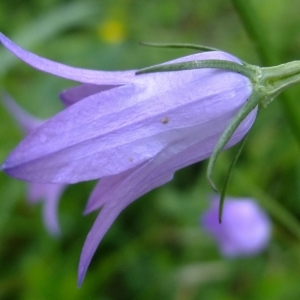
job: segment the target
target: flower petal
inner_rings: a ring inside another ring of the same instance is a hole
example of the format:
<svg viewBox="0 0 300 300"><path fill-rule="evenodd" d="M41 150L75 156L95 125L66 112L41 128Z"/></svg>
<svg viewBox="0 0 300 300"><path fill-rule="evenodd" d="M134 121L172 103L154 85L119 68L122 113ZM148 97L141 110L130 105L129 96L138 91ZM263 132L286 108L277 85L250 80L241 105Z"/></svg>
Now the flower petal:
<svg viewBox="0 0 300 300"><path fill-rule="evenodd" d="M106 184L115 188L109 192L111 193L105 193L100 196L104 198L101 202L105 203L99 214L88 235L84 244L80 260L78 278L78 283L80 287L89 264L101 240L114 221L121 212L124 209L132 202L139 197L157 186L164 184L172 179L172 174L165 173L161 176L148 177L153 165L157 165L155 161L150 161L135 168L116 175L104 178L100 181L100 185L104 188ZM149 185L149 179L151 182Z"/></svg>
<svg viewBox="0 0 300 300"><path fill-rule="evenodd" d="M110 72L91 70L79 68L72 67L43 58L30 52L23 49L14 43L4 35L0 32L0 42L10 51L22 60L33 67L39 70L64 78L84 83L99 84L107 84L120 85L130 83L135 76L135 71L120 71Z"/></svg>
<svg viewBox="0 0 300 300"><path fill-rule="evenodd" d="M151 174L144 173L145 179L152 188L158 187L151 184L151 178L163 172L171 175L178 170L192 164L205 159L209 157L211 153L211 150L216 143L220 128L218 128L222 122L221 118L212 126L205 124L207 128L213 128L210 132L209 129L206 130L207 137L205 139L198 141L194 138L195 134L199 134L199 127L194 127L192 132L190 127L188 130L190 134L184 143L174 144L157 156L156 161L160 161L158 165L152 164ZM85 210L85 214L89 213L100 208L108 201L110 201L111 193L118 187L118 175L103 177L95 186L90 196ZM255 120L256 110L254 110L240 125L226 147L227 148L235 144L243 138ZM187 135L187 129L180 129L178 133L180 135ZM136 188L132 182L130 185L132 188Z"/></svg>
<svg viewBox="0 0 300 300"><path fill-rule="evenodd" d="M148 80L149 74L140 75L136 76L135 74L136 70L122 71L101 71L78 68L72 67L59 63L50 60L39 56L24 49L14 43L0 32L0 41L9 51L31 66L39 70L64 78L83 83L102 85L121 85L133 83L142 80ZM233 61L240 63L238 59L230 54L219 51L211 51L207 52L199 53L180 58L164 63L165 64L203 59L216 59ZM149 76L158 80L159 85L163 86L161 79L161 73L153 73ZM196 71L182 71L183 78L187 75L192 74ZM172 78L174 72L166 72L167 76L170 74Z"/></svg>
<svg viewBox="0 0 300 300"><path fill-rule="evenodd" d="M44 220L47 230L53 235L60 235L60 228L57 215L57 209L60 198L62 194L66 187L66 185L58 184L50 184L32 183L28 183L28 200L32 203L43 202L43 208Z"/></svg>
<svg viewBox="0 0 300 300"><path fill-rule="evenodd" d="M52 189L52 191L48 193L47 197L44 201L43 213L43 217L46 227L51 234L55 236L61 234L61 231L58 219L58 206L61 196L62 192L66 189L66 185L53 184Z"/></svg>
<svg viewBox="0 0 300 300"><path fill-rule="evenodd" d="M2 105L8 110L18 123L20 125L21 129L25 131L25 134L28 134L34 130L43 123L44 123L44 120L39 119L35 117L28 113L19 106L13 99L9 94L5 93L4 94L1 101Z"/></svg>
<svg viewBox="0 0 300 300"><path fill-rule="evenodd" d="M179 134L178 129L196 126L193 138L202 141L207 135L209 130L221 133L237 111L244 103L251 93L251 87L248 79L235 73L216 70L197 70L190 82L179 83L178 76L183 79L181 75L175 72L171 73L174 78L171 82L173 86L164 91L160 87L160 94L153 90L153 85L127 85L107 90L95 95L90 96L64 110L40 127L17 147L7 159L2 168L13 177L34 181L65 183L70 183L99 178L119 173L136 166L152 158L166 147L173 143L185 143L185 137ZM215 122L220 122L220 126L217 131ZM149 81L154 78L150 76Z"/></svg>
<svg viewBox="0 0 300 300"><path fill-rule="evenodd" d="M115 189L119 182L118 174L116 175L108 176L101 179L98 182L95 186L88 200L88 201L84 214L88 214L89 213L100 208L106 203L110 193ZM130 172L132 172L132 169L130 169ZM124 173L119 173L122 174Z"/></svg>
<svg viewBox="0 0 300 300"><path fill-rule="evenodd" d="M78 283L81 285L90 261L103 237L114 221L121 212L124 209L132 202L142 195L153 189L166 183L172 179L175 171L186 166L208 157L211 151L211 147L204 148L202 143L212 145L216 143L216 135L211 136L205 140L195 142L192 135L188 143L182 144L178 147L174 145L160 152L154 159L122 173L111 176L105 177L97 184L90 198L85 212L88 213L103 206L96 220L87 237L82 251L79 268L79 276ZM232 138L229 142L228 146L234 144L243 137L251 126L257 111L253 111L241 124Z"/></svg>
<svg viewBox="0 0 300 300"><path fill-rule="evenodd" d="M202 222L205 230L215 238L223 255L229 257L251 255L255 255L264 249L268 244L271 234L271 222L266 214L258 205L255 201L249 198L236 198L228 197L225 202L222 224L219 224L218 219L218 197L215 196L208 211L203 215Z"/></svg>
<svg viewBox="0 0 300 300"><path fill-rule="evenodd" d="M59 224L57 218L57 206L61 195L66 186L65 185L55 184L28 183L28 199L30 203L44 202L43 208L44 216L44 220L47 230L53 235L57 235L60 233L60 229ZM1 102L5 107L13 116L20 126L25 132L27 134L29 134L35 130L39 126L45 122L44 120L38 119L29 114L16 103L11 96L5 93L3 97Z"/></svg>
<svg viewBox="0 0 300 300"><path fill-rule="evenodd" d="M85 84L81 84L83 85L76 86L71 88L64 91L60 94L60 97L65 106L69 106L87 97L101 92L107 90L117 87L119 86L117 85L103 85Z"/></svg>

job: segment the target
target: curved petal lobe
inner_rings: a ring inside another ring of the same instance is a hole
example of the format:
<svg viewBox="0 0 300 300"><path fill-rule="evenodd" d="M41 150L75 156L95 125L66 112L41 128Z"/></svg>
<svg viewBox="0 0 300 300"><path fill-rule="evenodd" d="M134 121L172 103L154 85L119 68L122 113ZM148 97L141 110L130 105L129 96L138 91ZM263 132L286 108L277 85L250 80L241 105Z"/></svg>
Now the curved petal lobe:
<svg viewBox="0 0 300 300"><path fill-rule="evenodd" d="M45 72L64 78L84 83L99 84L107 84L120 85L132 82L132 80L135 76L135 71L117 71L113 72L105 71L98 71L72 67L43 58L30 52L23 49L19 46L14 43L1 33L0 34L0 42L9 50L15 55L28 64L37 69L41 71Z"/></svg>
<svg viewBox="0 0 300 300"><path fill-rule="evenodd" d="M81 84L83 85L76 86L61 92L60 97L65 106L67 107L85 98L90 96L101 92L107 90L117 87L119 86L117 85L103 85L85 84Z"/></svg>
<svg viewBox="0 0 300 300"><path fill-rule="evenodd" d="M125 171L155 157L155 155L171 144L177 142L185 143L185 136L178 134L180 128L187 128L187 134L191 133L194 126L198 126L193 138L202 141L208 130L217 131L214 124L219 118L223 118L224 122L219 121L221 132L251 93L248 79L233 73L216 72L199 70L190 81L180 85L169 87L164 92L162 87L160 93L153 92L153 86L133 85L120 86L88 97L67 108L41 126L18 146L11 154L2 167L9 175L22 179L34 181L61 183L74 183L80 181L95 179ZM174 74L173 84L178 79L178 75Z"/></svg>

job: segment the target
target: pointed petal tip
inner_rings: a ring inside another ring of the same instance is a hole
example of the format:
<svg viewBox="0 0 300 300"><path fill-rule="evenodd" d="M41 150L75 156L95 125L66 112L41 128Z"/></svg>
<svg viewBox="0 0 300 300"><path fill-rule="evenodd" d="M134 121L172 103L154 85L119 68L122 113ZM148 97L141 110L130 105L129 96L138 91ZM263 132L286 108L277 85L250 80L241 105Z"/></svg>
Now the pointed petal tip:
<svg viewBox="0 0 300 300"><path fill-rule="evenodd" d="M15 178L14 174L11 174L11 167L14 168L12 167L14 166L9 166L9 162L8 164L7 161L8 160L4 161L2 165L0 167L0 171L4 172L10 176Z"/></svg>
<svg viewBox="0 0 300 300"><path fill-rule="evenodd" d="M3 171L4 173L5 169L5 162L1 165L0 166L0 171Z"/></svg>
<svg viewBox="0 0 300 300"><path fill-rule="evenodd" d="M53 229L47 228L47 230L51 236L51 237L56 239L61 237L62 235L61 230L59 229Z"/></svg>
<svg viewBox="0 0 300 300"><path fill-rule="evenodd" d="M92 210L88 207L86 207L83 212L83 214L84 216L90 213L91 213Z"/></svg>
<svg viewBox="0 0 300 300"><path fill-rule="evenodd" d="M101 205L99 206L93 204L95 203L90 203L89 200L83 212L83 214L84 216L89 214L97 209L101 208L103 206Z"/></svg>
<svg viewBox="0 0 300 300"><path fill-rule="evenodd" d="M82 286L83 280L84 280L87 269L85 266L85 269L82 265L81 267L81 263L80 261L78 273L77 287L80 288Z"/></svg>
<svg viewBox="0 0 300 300"><path fill-rule="evenodd" d="M49 219L47 223L47 220L43 220L45 221L45 226L47 231L51 236L52 238L57 239L61 237L62 236L62 232L60 227L58 223L59 222L52 223L54 222L49 222Z"/></svg>
<svg viewBox="0 0 300 300"><path fill-rule="evenodd" d="M0 43L12 53L17 57L32 67L38 70L63 78L79 82L100 85L120 85L131 84L136 78L135 74L135 70L123 71L104 71L92 70L69 66L44 58L29 51L24 49L4 35L0 33Z"/></svg>
<svg viewBox="0 0 300 300"><path fill-rule="evenodd" d="M0 97L0 102L7 111L14 119L25 133L28 134L35 130L40 125L45 122L45 120L39 119L32 115L19 105L13 98L10 94L5 91L3 91L1 99Z"/></svg>

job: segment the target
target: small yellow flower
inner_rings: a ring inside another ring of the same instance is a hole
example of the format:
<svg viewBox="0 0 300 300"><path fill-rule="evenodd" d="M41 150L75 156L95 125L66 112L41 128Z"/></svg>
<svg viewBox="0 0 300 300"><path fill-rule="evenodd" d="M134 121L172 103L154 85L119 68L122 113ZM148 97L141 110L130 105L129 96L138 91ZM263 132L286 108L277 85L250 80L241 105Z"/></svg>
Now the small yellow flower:
<svg viewBox="0 0 300 300"><path fill-rule="evenodd" d="M124 25L121 21L115 20L107 20L103 22L98 26L98 34L101 39L108 43L114 43L112 44L120 43L125 40L126 35L126 31Z"/></svg>

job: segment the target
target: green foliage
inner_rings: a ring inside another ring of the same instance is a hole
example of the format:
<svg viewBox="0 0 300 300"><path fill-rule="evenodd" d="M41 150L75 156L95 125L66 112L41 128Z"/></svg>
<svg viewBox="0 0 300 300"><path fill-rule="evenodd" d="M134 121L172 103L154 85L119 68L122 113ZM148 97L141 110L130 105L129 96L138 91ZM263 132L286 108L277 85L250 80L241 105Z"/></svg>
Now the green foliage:
<svg viewBox="0 0 300 300"><path fill-rule="evenodd" d="M205 162L179 171L172 182L144 196L125 210L113 225L101 244L92 262L82 287L78 289L76 285L77 267L82 244L97 214L81 216L93 183L83 183L69 187L63 195L58 211L63 233L60 238L52 238L43 227L41 205L31 206L26 202L26 185L0 173L0 299L52 299L121 299L174 299L179 300L202 299L208 300L245 299L253 300L272 299L298 299L300 295L299 277L300 259L300 163L299 146L290 123L277 100L259 115L238 162L229 186L229 195L254 197L266 208L274 222L273 239L268 249L257 257L229 260L221 257L212 239L204 233L199 225L199 216L209 204L208 196L211 191L205 177ZM138 42L181 43L201 44L225 50L252 64L262 64L253 42L248 36L231 1L210 1L182 0L178 1L102 0L95 1L29 0L25 1L11 0L0 4L0 27L3 32L25 47L41 55L67 64L89 68L110 70L142 68L191 53L189 49L163 49L140 46ZM75 84L35 71L0 48L0 83L24 108L41 118L49 117L62 108L57 96L59 91ZM299 1L250 0L269 41L269 51L276 55L278 63L299 59ZM0 160L4 160L8 153L21 139L21 132L7 113L0 106ZM215 169L215 181L221 184L235 150L222 153ZM300 118L299 87L294 87L288 94L295 114Z"/></svg>

